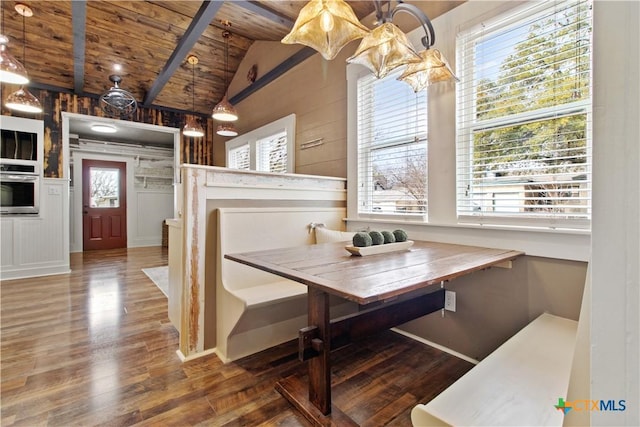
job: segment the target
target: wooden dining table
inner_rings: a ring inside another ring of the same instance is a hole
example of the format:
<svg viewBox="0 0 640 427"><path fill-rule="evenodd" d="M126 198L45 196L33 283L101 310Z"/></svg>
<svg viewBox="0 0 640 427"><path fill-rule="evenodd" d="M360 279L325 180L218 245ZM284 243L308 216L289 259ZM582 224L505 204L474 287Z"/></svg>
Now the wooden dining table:
<svg viewBox="0 0 640 427"><path fill-rule="evenodd" d="M308 362L308 385L295 375L276 383L276 389L315 425L356 425L350 418L331 403L331 375L330 352L354 341L444 308L446 282L473 272L493 267L510 267L513 260L525 253L519 251L424 241L415 241L409 249L365 256L353 255L345 249L345 242L276 249L234 254L225 254L225 258L304 284L308 287L308 326L299 331L298 352L300 360ZM357 303L359 308L355 313L332 319L330 313L330 298L331 294Z"/></svg>

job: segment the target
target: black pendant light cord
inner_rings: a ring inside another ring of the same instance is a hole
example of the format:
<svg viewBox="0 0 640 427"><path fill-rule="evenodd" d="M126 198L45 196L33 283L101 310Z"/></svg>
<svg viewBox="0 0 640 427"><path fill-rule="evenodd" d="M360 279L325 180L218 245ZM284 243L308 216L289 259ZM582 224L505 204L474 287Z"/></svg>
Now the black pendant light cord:
<svg viewBox="0 0 640 427"><path fill-rule="evenodd" d="M27 68L26 61L26 33L25 28L26 22L25 24L26 16L25 14L22 14L23 22L23 30L22 28L23 36L23 65L25 68L26 69Z"/></svg>
<svg viewBox="0 0 640 427"><path fill-rule="evenodd" d="M195 63L192 63L192 111L195 115Z"/></svg>
<svg viewBox="0 0 640 427"><path fill-rule="evenodd" d="M229 95L228 94L227 78L228 68L229 42L229 38L231 34L228 30L223 31L223 36L225 40L225 68L224 72L225 94Z"/></svg>

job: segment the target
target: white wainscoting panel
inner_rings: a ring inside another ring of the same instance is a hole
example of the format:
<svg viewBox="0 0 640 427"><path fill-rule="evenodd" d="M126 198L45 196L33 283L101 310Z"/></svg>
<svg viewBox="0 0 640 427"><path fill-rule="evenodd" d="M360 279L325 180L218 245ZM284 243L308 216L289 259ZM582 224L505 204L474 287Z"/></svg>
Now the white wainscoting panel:
<svg viewBox="0 0 640 427"><path fill-rule="evenodd" d="M2 269L13 266L15 261L13 248L14 244L13 219L9 218L0 218L0 233L1 237L0 242L0 268Z"/></svg>
<svg viewBox="0 0 640 427"><path fill-rule="evenodd" d="M14 216L2 218L2 267L0 274L1 280L66 273L70 271L69 254L69 232L67 219L69 208L69 181L64 179L43 179L41 189L40 212L39 216Z"/></svg>
<svg viewBox="0 0 640 427"><path fill-rule="evenodd" d="M173 217L173 204L174 198L172 188L168 191L158 190L136 191L136 204L137 209L134 210L136 218L132 228L128 233L128 247L156 246L160 246L162 242L162 223L165 219Z"/></svg>

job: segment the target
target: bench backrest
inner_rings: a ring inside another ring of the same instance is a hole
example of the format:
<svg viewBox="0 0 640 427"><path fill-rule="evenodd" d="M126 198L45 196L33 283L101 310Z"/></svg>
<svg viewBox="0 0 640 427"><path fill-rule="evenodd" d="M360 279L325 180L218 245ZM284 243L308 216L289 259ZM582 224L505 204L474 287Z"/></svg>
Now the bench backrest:
<svg viewBox="0 0 640 427"><path fill-rule="evenodd" d="M346 208L298 208L288 207L286 208L221 208L217 209L218 223L218 270L221 276L223 286L229 290L240 289L283 280L276 276L236 262L224 259L225 254L308 245L315 243L314 234L310 233L309 224L313 222L318 223L324 223L328 228L341 229L346 213Z"/></svg>

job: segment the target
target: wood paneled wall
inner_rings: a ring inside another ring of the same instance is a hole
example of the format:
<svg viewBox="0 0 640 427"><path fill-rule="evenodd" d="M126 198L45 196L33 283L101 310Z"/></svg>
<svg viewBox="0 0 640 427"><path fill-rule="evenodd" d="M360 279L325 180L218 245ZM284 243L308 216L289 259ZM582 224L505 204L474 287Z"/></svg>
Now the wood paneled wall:
<svg viewBox="0 0 640 427"><path fill-rule="evenodd" d="M314 55L236 105L239 117L236 127L241 135L293 113L296 115L295 173L326 176L346 177L347 171L347 99L346 60L355 50L358 44L354 42L343 49L335 60L325 61L318 53ZM254 49L250 49L239 69L239 75L245 74L245 68L257 63L258 70L270 70L276 57L280 63L293 54L290 46L275 42L255 42ZM223 141L214 145L216 166L225 166L225 145ZM247 84L236 77L230 87L230 94L234 94L243 89ZM304 149L304 143L320 140L321 144L312 148Z"/></svg>
<svg viewBox="0 0 640 427"><path fill-rule="evenodd" d="M2 85L1 95L2 101L1 114L43 120L45 129L44 154L44 176L52 178L63 178L64 173L61 169L63 164L62 135L62 112L66 112L100 117L104 117L97 98L79 96L69 93L47 90L29 89L40 101L44 110L41 114L27 114L14 112L4 107L5 98L14 90L15 86ZM182 136L180 148L181 157L180 162L184 163L204 165L213 165L213 135L215 131L215 126L212 119L200 117L206 133L204 138L194 138ZM152 108L139 108L129 120L135 122L178 128L182 128L188 116L183 113Z"/></svg>

